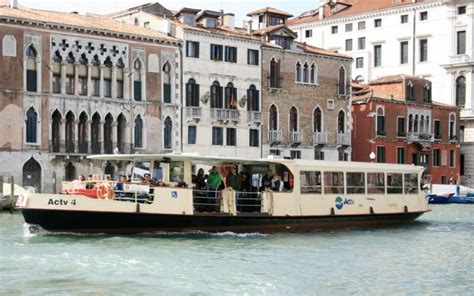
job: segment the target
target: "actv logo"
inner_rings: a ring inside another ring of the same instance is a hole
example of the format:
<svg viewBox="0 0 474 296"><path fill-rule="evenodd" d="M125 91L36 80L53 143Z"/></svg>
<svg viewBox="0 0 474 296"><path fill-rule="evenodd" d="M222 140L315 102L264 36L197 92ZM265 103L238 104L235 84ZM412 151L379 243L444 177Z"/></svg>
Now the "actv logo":
<svg viewBox="0 0 474 296"><path fill-rule="evenodd" d="M335 205L338 210L341 210L344 206L345 205L352 205L354 204L354 200L350 199L343 199L342 197L338 196L335 200Z"/></svg>

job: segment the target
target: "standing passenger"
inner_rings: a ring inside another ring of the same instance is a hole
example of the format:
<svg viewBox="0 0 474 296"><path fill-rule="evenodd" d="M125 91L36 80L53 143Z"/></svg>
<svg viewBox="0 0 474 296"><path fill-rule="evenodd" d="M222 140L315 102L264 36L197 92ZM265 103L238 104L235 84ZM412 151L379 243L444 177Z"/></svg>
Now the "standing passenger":
<svg viewBox="0 0 474 296"><path fill-rule="evenodd" d="M209 195L210 199L208 201L209 204L211 204L209 210L215 212L219 201L218 196L219 198L218 190L222 183L222 178L218 171L217 170L216 166L213 166L208 176L207 181L208 179Z"/></svg>

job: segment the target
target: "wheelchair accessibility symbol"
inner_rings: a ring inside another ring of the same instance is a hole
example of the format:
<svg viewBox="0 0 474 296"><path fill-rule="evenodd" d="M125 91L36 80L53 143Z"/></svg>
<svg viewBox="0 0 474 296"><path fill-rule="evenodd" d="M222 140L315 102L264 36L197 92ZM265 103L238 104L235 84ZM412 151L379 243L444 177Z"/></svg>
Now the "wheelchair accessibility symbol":
<svg viewBox="0 0 474 296"><path fill-rule="evenodd" d="M177 191L171 191L171 198L176 199L178 198L178 194Z"/></svg>

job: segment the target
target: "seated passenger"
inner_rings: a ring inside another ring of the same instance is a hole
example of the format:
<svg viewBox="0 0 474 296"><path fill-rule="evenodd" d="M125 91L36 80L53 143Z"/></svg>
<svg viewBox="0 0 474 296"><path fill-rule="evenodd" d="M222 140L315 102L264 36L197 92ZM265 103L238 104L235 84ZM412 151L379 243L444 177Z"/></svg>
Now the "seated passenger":
<svg viewBox="0 0 474 296"><path fill-rule="evenodd" d="M284 185L281 177L277 174L275 174L272 180L272 185L271 189L274 191L278 192L282 192L283 190Z"/></svg>
<svg viewBox="0 0 474 296"><path fill-rule="evenodd" d="M152 179L150 174L145 172L144 177L143 183L144 183L151 186L156 186L156 184Z"/></svg>
<svg viewBox="0 0 474 296"><path fill-rule="evenodd" d="M182 188L186 188L188 187L187 183L183 181L180 177L177 177L176 180L176 187Z"/></svg>
<svg viewBox="0 0 474 296"><path fill-rule="evenodd" d="M134 194L125 192L125 183L127 183L127 178L125 175L121 175L123 176L120 176L118 181L115 185L114 188L117 197L132 197L133 195Z"/></svg>
<svg viewBox="0 0 474 296"><path fill-rule="evenodd" d="M86 187L86 189L93 189L95 185L95 183L91 181L93 181L93 176L91 173L88 177Z"/></svg>

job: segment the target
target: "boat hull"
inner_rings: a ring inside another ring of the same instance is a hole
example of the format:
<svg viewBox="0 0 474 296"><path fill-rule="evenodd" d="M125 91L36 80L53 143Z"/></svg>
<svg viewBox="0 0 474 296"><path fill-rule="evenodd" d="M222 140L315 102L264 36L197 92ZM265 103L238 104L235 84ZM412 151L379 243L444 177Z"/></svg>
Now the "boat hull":
<svg viewBox="0 0 474 296"><path fill-rule="evenodd" d="M172 215L137 213L104 212L84 211L70 211L35 209L23 209L22 213L27 223L40 226L47 231L58 232L91 233L124 233L169 232L191 232L195 231L214 232L229 232L242 233L257 232L264 233L287 232L309 232L321 229L356 227L377 227L404 223L413 221L425 212L416 212L361 215L344 215L322 216L280 217L256 215L235 216L214 214L184 215Z"/></svg>

